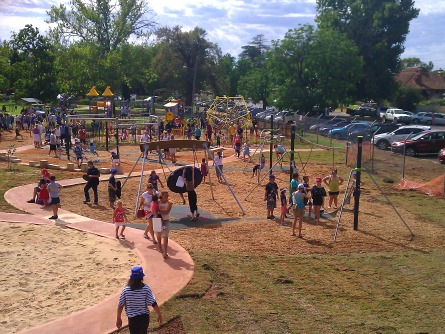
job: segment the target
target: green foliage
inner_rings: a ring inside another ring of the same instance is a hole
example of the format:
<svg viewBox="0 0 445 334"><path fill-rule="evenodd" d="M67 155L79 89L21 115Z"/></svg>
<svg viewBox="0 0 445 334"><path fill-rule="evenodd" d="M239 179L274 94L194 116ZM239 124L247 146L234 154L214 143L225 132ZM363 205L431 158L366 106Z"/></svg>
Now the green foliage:
<svg viewBox="0 0 445 334"><path fill-rule="evenodd" d="M433 62L429 61L428 64L423 62L418 58L414 57L409 57L411 58L404 58L401 60L401 64L402 68L411 67L422 67L425 71L429 72L433 70L434 66Z"/></svg>
<svg viewBox="0 0 445 334"><path fill-rule="evenodd" d="M402 87L397 90L394 101L395 106L396 105L401 109L410 111L415 110L417 104L423 99L418 90L407 88L402 88Z"/></svg>
<svg viewBox="0 0 445 334"><path fill-rule="evenodd" d="M55 56L53 48L48 38L40 35L39 30L31 25L27 25L16 34L13 34L10 43L11 49L10 60L10 73L15 93L15 98L26 97L35 97L45 101L54 100L57 94L57 88L54 84L57 74L54 65Z"/></svg>
<svg viewBox="0 0 445 334"><path fill-rule="evenodd" d="M419 10L415 8L413 0L393 0L389 1L373 0L368 1L352 0L339 1L333 0L317 0L318 15L316 19L321 29L330 28L346 34L359 48L359 53L364 59L364 75L358 86L359 98L372 98L376 100L381 100L390 96L397 88L393 78L393 73L398 73L401 67L400 56L404 50L404 44L409 28L410 21L418 16Z"/></svg>
<svg viewBox="0 0 445 334"><path fill-rule="evenodd" d="M63 38L69 41L72 38L78 39L91 45L97 46L103 56L125 44L131 36L142 37L149 37L150 31L154 26L151 9L149 9L145 0L121 0L118 2L111 2L107 0L93 0L89 2L82 0L71 0L68 9L65 4L60 4L59 7L52 6L50 11L47 12L49 16L48 23L56 23L56 27L50 31L56 40Z"/></svg>

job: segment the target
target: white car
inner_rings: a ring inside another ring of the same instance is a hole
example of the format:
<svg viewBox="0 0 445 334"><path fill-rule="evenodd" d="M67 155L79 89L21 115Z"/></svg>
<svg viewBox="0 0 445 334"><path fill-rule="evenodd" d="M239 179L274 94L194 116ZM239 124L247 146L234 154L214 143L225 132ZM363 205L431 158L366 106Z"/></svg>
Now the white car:
<svg viewBox="0 0 445 334"><path fill-rule="evenodd" d="M428 126L416 125L410 125L408 126L402 126L393 132L380 134L374 136L374 144L380 149L385 150L391 147L391 144L396 141L403 141L408 137L427 130L432 128Z"/></svg>

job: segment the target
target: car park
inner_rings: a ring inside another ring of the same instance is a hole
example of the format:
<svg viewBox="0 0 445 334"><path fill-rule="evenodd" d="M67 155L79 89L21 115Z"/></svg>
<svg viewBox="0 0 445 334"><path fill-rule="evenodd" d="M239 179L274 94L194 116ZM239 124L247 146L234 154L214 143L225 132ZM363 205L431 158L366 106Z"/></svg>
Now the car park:
<svg viewBox="0 0 445 334"><path fill-rule="evenodd" d="M337 121L330 124L325 124L324 126L320 127L318 132L323 135L327 135L330 130L336 128L340 128L346 125L351 124L351 122L347 120L337 120Z"/></svg>
<svg viewBox="0 0 445 334"><path fill-rule="evenodd" d="M445 125L445 115L441 113L434 113L434 115L431 113L425 113L420 120L420 123L430 125Z"/></svg>
<svg viewBox="0 0 445 334"><path fill-rule="evenodd" d="M412 136L424 131L432 129L428 126L416 125L410 125L408 126L402 126L395 130L389 133L378 134L374 136L374 144L380 149L385 150L391 147L391 144L396 141L399 141L407 139Z"/></svg>
<svg viewBox="0 0 445 334"><path fill-rule="evenodd" d="M395 141L391 146L392 151L398 153L404 153L409 156L414 156L418 154L432 153L437 154L445 145L445 130L428 130L415 135L407 140L401 141Z"/></svg>
<svg viewBox="0 0 445 334"><path fill-rule="evenodd" d="M344 126L340 128L336 128L329 130L328 135L328 137L335 139L347 139L356 132L359 131L369 130L370 126L368 123L360 122L355 122L357 123L352 123Z"/></svg>
<svg viewBox="0 0 445 334"><path fill-rule="evenodd" d="M438 158L439 162L445 164L445 147L443 148L439 151Z"/></svg>
<svg viewBox="0 0 445 334"><path fill-rule="evenodd" d="M418 112L418 113L411 115L410 114L411 122L411 123L415 124L419 124L421 119L426 113L427 112Z"/></svg>

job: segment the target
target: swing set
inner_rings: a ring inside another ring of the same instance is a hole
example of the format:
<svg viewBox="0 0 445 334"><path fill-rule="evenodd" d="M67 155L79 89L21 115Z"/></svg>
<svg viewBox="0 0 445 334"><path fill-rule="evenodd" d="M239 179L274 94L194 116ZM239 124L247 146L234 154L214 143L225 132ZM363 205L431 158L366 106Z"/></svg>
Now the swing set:
<svg viewBox="0 0 445 334"><path fill-rule="evenodd" d="M131 169L122 185L123 188L139 162L142 158L142 163L137 198L141 197L141 192L144 175L144 169L147 158L148 152L153 151L157 152L159 160L164 176L166 184L172 192L179 193L185 192L171 185L177 182L168 182L168 178L173 177L175 174L165 161L165 158L161 150L179 148L192 150L194 160L193 164L194 174L198 173L199 181L202 177L201 171L196 167L198 163L197 159L196 150L204 150L205 156L207 161L214 159L213 154L210 148L209 142L198 140L190 140L184 139L182 140L173 140L148 142L140 143L140 148L141 154ZM241 204L227 180L218 165L214 164L215 169L220 173L225 183L239 207L244 216L245 212ZM215 196L212 185L210 173L208 174L209 182L212 199L215 200ZM136 217L138 209L138 201L136 201L134 216ZM171 175L167 178L164 166L168 169ZM184 168L188 168L188 166L183 167L174 167L175 170Z"/></svg>

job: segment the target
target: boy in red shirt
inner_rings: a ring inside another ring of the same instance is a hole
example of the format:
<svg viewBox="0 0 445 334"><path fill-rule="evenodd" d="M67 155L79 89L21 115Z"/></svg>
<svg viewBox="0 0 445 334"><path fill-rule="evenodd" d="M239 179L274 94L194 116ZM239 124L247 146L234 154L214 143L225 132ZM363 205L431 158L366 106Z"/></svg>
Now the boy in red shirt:
<svg viewBox="0 0 445 334"><path fill-rule="evenodd" d="M116 229L115 231L116 235L116 239L125 239L125 237L123 233L126 227L125 223L129 221L128 220L125 213L125 209L123 208L123 204L121 200L116 201L117 207L114 211L113 218L113 222L115 225ZM122 227L120 234L119 233L119 228Z"/></svg>

